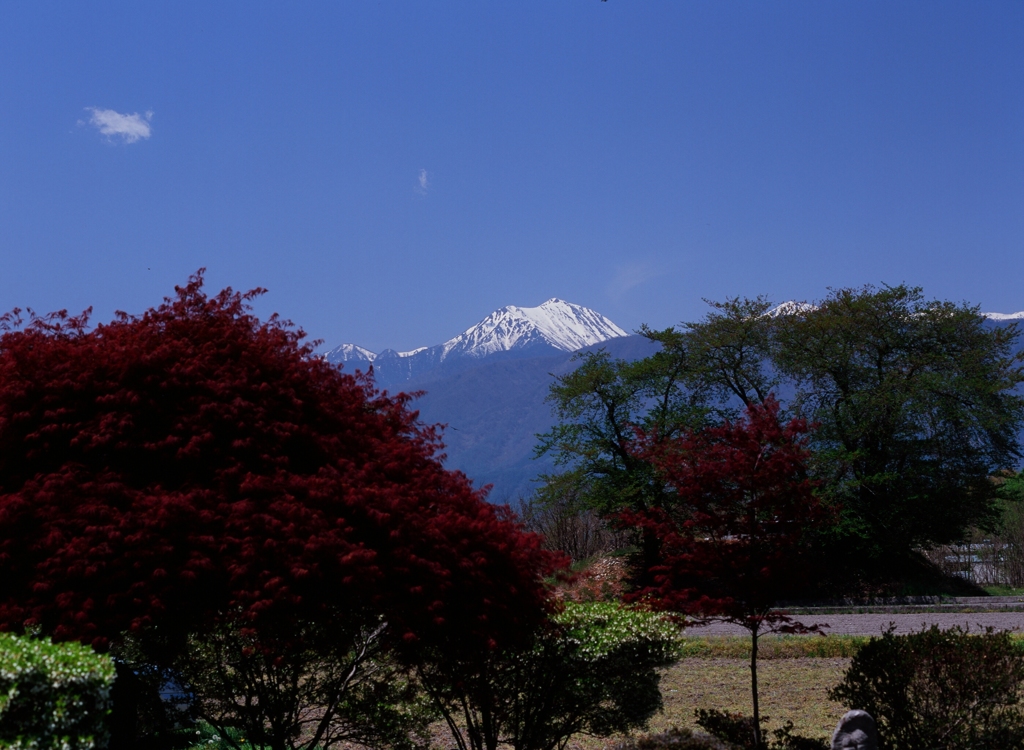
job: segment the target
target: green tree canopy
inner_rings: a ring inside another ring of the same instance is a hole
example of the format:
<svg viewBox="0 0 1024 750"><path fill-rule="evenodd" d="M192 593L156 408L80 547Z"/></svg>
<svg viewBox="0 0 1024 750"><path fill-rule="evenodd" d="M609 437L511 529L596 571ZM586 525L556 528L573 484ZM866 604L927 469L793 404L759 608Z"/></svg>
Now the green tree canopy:
<svg viewBox="0 0 1024 750"><path fill-rule="evenodd" d="M988 477L997 470L1017 464L1021 455L1018 435L1024 422L1022 355L1014 351L1019 331L1013 326L990 328L974 306L926 299L920 288L904 286L837 289L817 303L790 303L776 308L764 297L713 302L704 320L661 331L641 329L641 334L662 345L656 355L634 362L612 360L604 351L582 355L580 369L555 380L550 396L559 424L540 438L538 453L552 452L565 473L549 479L545 492L558 494L567 482L601 512L640 511L674 502L649 465L635 455L635 428L660 440L737 415L741 408L764 403L773 392L783 402L786 415L803 417L813 424L811 469L826 501L839 509L839 525L829 539L857 562L881 572L916 548L955 541L971 526L988 524L995 518L995 491Z"/></svg>
<svg viewBox="0 0 1024 750"><path fill-rule="evenodd" d="M550 452L563 473L544 477L545 483L540 492L540 502L556 502L558 498L569 496L609 517L624 509L645 510L662 507L672 497L647 460L636 455L636 430L641 427L655 442L669 439L687 429L707 423L713 416L708 388L696 372L686 337L673 329L662 331L643 330L643 335L660 345L660 350L649 357L635 361L612 359L604 350L577 355L580 367L554 381L548 398L559 421L550 432L538 437L537 456ZM642 570L648 570L657 558L656 540L649 533L643 536Z"/></svg>
<svg viewBox="0 0 1024 750"><path fill-rule="evenodd" d="M774 362L796 387L792 409L818 422L815 438L816 471L832 500L842 508L843 536L855 538L874 558L884 559L913 548L956 541L971 525L985 525L994 520L994 487L988 477L998 469L1014 465L1020 457L1018 438L1024 416L1024 401L1015 387L1023 380L1020 355L1013 354L1016 327L989 329L975 307L925 299L920 289L903 286L836 290L814 308L776 318Z"/></svg>

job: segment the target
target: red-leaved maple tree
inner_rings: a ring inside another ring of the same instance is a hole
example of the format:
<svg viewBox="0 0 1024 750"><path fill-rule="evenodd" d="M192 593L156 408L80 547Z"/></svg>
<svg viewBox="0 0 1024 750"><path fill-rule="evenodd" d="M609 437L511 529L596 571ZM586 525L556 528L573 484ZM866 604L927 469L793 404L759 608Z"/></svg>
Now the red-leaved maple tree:
<svg viewBox="0 0 1024 750"><path fill-rule="evenodd" d="M778 603L799 590L810 574L805 556L807 535L829 518L815 496L813 483L807 477L806 423L800 419L781 424L778 403L770 397L765 405L750 405L741 419L717 427L693 431L669 441L656 441L641 433L639 455L650 461L674 492L674 502L669 506L623 515L624 522L651 530L661 543L660 563L651 569L655 583L634 596L703 621L724 621L741 625L752 635L751 678L755 742L761 743L757 682L758 636L769 633L817 632L818 626L803 626L775 608Z"/></svg>
<svg viewBox="0 0 1024 750"><path fill-rule="evenodd" d="M287 633L287 622L385 621L397 644L430 643L432 650L486 648L531 631L549 606L540 578L550 572L553 559L503 511L490 505L462 474L443 469L436 431L419 424L406 396L379 394L364 377L348 375L314 355L302 332L275 317L262 322L250 312L249 301L260 292L204 294L201 271L162 304L137 316L120 314L111 322L90 328L87 317L61 313L22 321L17 310L2 318L0 342L0 628L35 626L55 638L87 641L101 648L129 633L168 650L149 657L170 660L190 635L227 619L254 632L272 621L274 634Z"/></svg>

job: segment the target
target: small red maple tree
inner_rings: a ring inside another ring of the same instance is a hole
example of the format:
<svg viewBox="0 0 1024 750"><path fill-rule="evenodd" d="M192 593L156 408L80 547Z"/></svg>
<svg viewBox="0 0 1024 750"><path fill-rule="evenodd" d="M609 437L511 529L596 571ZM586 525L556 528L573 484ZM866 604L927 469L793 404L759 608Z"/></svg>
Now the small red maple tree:
<svg viewBox="0 0 1024 750"><path fill-rule="evenodd" d="M420 424L407 396L381 394L364 377L345 374L314 354L303 333L275 316L263 323L250 313L249 302L261 292L204 294L201 271L161 305L138 316L119 313L112 322L89 328L88 318L56 314L23 322L17 311L0 318L0 558L0 628L17 630L32 624L55 638L83 640L102 648L130 632L148 644L148 658L169 664L191 634L228 620L252 632L289 633L288 622L335 624L345 633L384 619L398 644L431 643L432 654L490 648L531 631L550 606L541 576L549 574L555 559L459 473L443 469L437 432Z"/></svg>
<svg viewBox="0 0 1024 750"><path fill-rule="evenodd" d="M807 477L806 423L800 419L781 424L778 403L770 397L764 405L750 405L741 419L712 428L691 432L669 441L657 441L641 433L638 454L653 465L676 494L672 506L623 515L623 521L652 531L661 544L660 563L650 569L655 583L633 596L704 621L726 621L742 626L752 635L751 676L754 733L759 747L761 742L757 682L758 638L765 633L817 633L819 626L802 626L774 607L808 580L806 536L829 518L815 496L813 483Z"/></svg>

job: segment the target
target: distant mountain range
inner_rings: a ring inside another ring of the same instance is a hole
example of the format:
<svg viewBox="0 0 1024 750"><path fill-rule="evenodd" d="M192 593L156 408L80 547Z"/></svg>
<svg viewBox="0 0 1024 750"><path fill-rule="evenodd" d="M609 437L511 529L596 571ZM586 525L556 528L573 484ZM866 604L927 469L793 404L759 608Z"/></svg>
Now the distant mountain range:
<svg viewBox="0 0 1024 750"><path fill-rule="evenodd" d="M403 352L387 349L379 354L353 344L342 344L324 355L327 361L365 370L372 364L378 385L385 388L406 382L429 373L437 375L454 373L476 365L485 359L497 357L517 359L555 355L561 352L570 352L629 334L608 319L588 308L553 298L536 307L528 308L513 306L502 307L457 336L441 344Z"/></svg>
<svg viewBox="0 0 1024 750"><path fill-rule="evenodd" d="M355 344L343 344L322 355L329 361L343 366L347 370L367 370L372 366L377 387L391 391L424 392L413 404L424 422L445 424L446 466L464 471L479 486L494 485L489 498L497 502L509 502L533 492L535 476L555 470L550 458L532 459L537 434L548 430L555 424L545 399L554 376L571 372L576 351L606 347L614 356L630 359L646 356L656 349L646 338L630 334L604 316L591 309L555 298L535 307L505 306L442 344L401 352L389 349L376 353Z"/></svg>
<svg viewBox="0 0 1024 750"><path fill-rule="evenodd" d="M414 403L423 422L447 424L444 436L447 452L446 466L465 472L477 486L492 485L490 500L503 503L531 494L537 485L531 480L555 469L550 457L533 458L537 434L550 430L554 423L549 403L545 400L554 377L570 372L576 367L575 355L580 351L606 349L612 357L633 360L654 354L657 346L644 337L631 335L595 310L554 298L537 307L504 306L452 339L438 345L401 352L389 349L376 353L354 344L341 344L322 356L350 371L373 369L377 386L390 391L424 392ZM993 327L1024 321L1024 311L1012 314L982 313ZM776 307L770 314L788 314L804 308L796 302L787 302Z"/></svg>

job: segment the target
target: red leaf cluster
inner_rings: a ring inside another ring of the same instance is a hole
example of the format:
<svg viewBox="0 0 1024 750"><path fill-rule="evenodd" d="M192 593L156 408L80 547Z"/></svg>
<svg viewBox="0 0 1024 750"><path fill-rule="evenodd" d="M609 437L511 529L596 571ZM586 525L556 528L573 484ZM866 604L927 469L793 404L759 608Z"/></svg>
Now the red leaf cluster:
<svg viewBox="0 0 1024 750"><path fill-rule="evenodd" d="M754 630L793 630L786 617L772 610L780 600L792 595L808 577L807 534L829 519L815 495L813 482L807 478L806 423L801 420L780 423L778 402L769 398L766 404L750 406L742 419L716 427L688 433L672 441L657 441L642 433L638 454L653 465L676 495L671 506L626 515L622 521L651 530L661 543L661 563L652 569L656 583L638 594L662 607L706 619L734 621Z"/></svg>
<svg viewBox="0 0 1024 750"><path fill-rule="evenodd" d="M313 354L300 332L275 317L261 323L247 304L259 292L203 294L201 271L157 308L89 329L86 316L71 319L61 312L21 326L15 314L1 318L0 363L0 627L14 630L33 623L56 637L102 644L124 632L155 629L171 640L228 614L256 624L267 618L387 617L393 632L409 641L436 639L468 645L510 635L543 612L548 597L539 578L550 571L551 558L502 511L488 504L463 475L443 469L437 433L419 424L406 395L380 394L366 378L345 374Z"/></svg>

